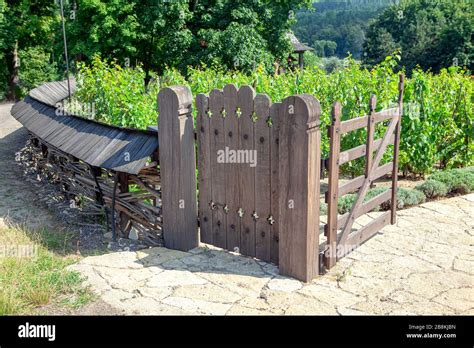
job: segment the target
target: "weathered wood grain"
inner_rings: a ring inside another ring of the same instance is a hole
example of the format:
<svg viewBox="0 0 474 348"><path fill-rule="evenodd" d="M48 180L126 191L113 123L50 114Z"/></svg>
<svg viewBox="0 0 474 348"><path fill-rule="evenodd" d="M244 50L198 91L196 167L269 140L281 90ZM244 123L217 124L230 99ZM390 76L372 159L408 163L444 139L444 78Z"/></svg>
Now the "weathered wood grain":
<svg viewBox="0 0 474 348"><path fill-rule="evenodd" d="M403 113L403 105L404 83L405 77L403 73L399 77L399 83L398 87L399 91L398 104L398 121L395 132L394 149L394 155L392 177L392 195L391 220L391 224L396 224L396 219L397 200L396 198L397 194L398 178L398 167L399 153L399 149L401 130L401 125Z"/></svg>
<svg viewBox="0 0 474 348"><path fill-rule="evenodd" d="M219 151L225 151L224 119L222 114L224 107L224 95L221 90L215 89L209 94L209 108L211 113L210 126L211 133L210 134L211 171L212 173L211 177L212 193L211 203L212 215L212 236L213 244L219 247L226 248L226 230L227 224L224 209L226 202L226 182L225 171L229 163L219 163Z"/></svg>
<svg viewBox="0 0 474 348"><path fill-rule="evenodd" d="M329 187L328 192L327 235L327 248L324 259L325 261L325 267L329 269L333 267L337 261L336 257L337 247L337 225L338 203L339 194L338 190L339 174L339 155L340 149L341 119L341 103L335 102L332 108L332 122L329 129L330 143L329 166L329 174L328 183Z"/></svg>
<svg viewBox="0 0 474 348"><path fill-rule="evenodd" d="M199 202L198 206L200 227L200 238L202 242L212 244L212 213L209 205L212 195L211 177L210 126L210 120L208 114L209 101L207 96L204 94L200 94L196 97L197 119L197 130L198 152L199 198Z"/></svg>
<svg viewBox="0 0 474 348"><path fill-rule="evenodd" d="M376 99L375 95L371 95L369 104L370 112L368 119L367 126L366 152L366 156L365 175L367 177L369 176L372 166L373 154L374 144L375 122L375 116L374 116L376 105Z"/></svg>
<svg viewBox="0 0 474 348"><path fill-rule="evenodd" d="M282 103L276 103L271 105L270 112L271 121L270 134L270 146L271 176L270 180L271 192L271 204L270 217L267 219L271 226L271 262L278 264L279 262L279 199L280 195L279 174L279 140L280 118L282 107Z"/></svg>
<svg viewBox="0 0 474 348"><path fill-rule="evenodd" d="M282 112L280 122L279 148L280 160L279 170L280 196L280 223L279 262L280 274L294 277L300 280L311 281L319 272L319 189L320 159L318 155L320 138L319 129L320 106L318 101L309 95L299 95L284 99L282 106Z"/></svg>
<svg viewBox="0 0 474 348"><path fill-rule="evenodd" d="M196 176L194 130L193 120L191 111L192 101L192 95L188 87L176 86L160 90L158 97L159 119L158 127L160 131L159 143L160 147L160 165L162 184L163 231L165 246L174 249L189 250L199 245L197 224L196 189Z"/></svg>
<svg viewBox="0 0 474 348"><path fill-rule="evenodd" d="M241 225L241 221L238 215L238 211L241 206L240 201L240 182L239 178L240 168L240 164L227 164L225 168L226 190L226 197L225 199L227 215L226 223L227 237L227 248L232 251L236 250L240 250ZM225 86L223 90L224 96L224 107L226 114L224 122L225 146L232 150L239 150L239 119L237 114L238 96L238 91L235 85L230 84Z"/></svg>
<svg viewBox="0 0 474 348"><path fill-rule="evenodd" d="M256 149L255 190L255 207L256 257L266 261L271 261L271 226L267 220L271 214L271 179L270 128L268 125L268 120L270 113L271 100L266 94L258 94L254 101L254 108L257 119L254 126L254 142Z"/></svg>
<svg viewBox="0 0 474 348"><path fill-rule="evenodd" d="M255 210L255 169L245 164L240 164L240 172L239 176L240 184L240 202L243 215L241 218L241 253L250 256L255 256L255 224L252 215ZM254 137L254 123L252 119L254 110L254 104L255 92L251 86L243 86L239 89L238 96L238 108L240 109L239 130L239 150L250 151L255 150Z"/></svg>

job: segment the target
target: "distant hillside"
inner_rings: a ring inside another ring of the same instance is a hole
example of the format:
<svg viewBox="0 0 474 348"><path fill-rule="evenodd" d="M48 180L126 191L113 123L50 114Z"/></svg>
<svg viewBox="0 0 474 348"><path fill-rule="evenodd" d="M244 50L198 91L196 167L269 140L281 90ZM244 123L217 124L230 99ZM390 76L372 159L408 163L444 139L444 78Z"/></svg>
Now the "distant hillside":
<svg viewBox="0 0 474 348"><path fill-rule="evenodd" d="M396 0L323 0L322 1L313 3L314 11L302 11L297 14L297 23L294 25L293 30L300 41L307 44L315 49L315 53L319 56L333 56L346 57L349 51L355 58L359 59L362 55L365 33L372 19L378 15L384 8L396 2Z"/></svg>

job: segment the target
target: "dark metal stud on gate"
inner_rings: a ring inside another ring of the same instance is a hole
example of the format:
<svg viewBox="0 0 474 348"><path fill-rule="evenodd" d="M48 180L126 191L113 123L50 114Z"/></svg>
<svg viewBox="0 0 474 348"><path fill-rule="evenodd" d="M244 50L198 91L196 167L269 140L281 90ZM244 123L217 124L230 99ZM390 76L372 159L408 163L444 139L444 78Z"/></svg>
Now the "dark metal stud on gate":
<svg viewBox="0 0 474 348"><path fill-rule="evenodd" d="M271 226L272 225L275 223L275 220L273 216L271 215L267 218L267 220Z"/></svg>
<svg viewBox="0 0 474 348"><path fill-rule="evenodd" d="M252 215L252 218L255 220L253 221L257 221L257 220L259 217L256 211L254 211Z"/></svg>

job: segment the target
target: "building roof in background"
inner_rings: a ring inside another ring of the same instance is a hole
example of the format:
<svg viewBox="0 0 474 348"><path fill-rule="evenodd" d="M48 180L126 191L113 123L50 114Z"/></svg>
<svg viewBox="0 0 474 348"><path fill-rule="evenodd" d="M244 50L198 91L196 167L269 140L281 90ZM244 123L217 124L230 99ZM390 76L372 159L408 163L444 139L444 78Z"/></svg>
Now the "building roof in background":
<svg viewBox="0 0 474 348"><path fill-rule="evenodd" d="M292 32L288 32L287 35L287 37L290 41L293 47L293 51L296 53L298 53L313 50L312 48L306 45L301 43L298 39Z"/></svg>

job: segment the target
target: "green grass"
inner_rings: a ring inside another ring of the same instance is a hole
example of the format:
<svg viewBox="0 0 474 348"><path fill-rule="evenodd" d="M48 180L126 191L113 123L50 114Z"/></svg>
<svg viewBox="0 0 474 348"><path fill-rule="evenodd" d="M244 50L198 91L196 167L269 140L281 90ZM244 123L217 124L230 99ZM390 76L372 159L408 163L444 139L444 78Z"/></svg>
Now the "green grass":
<svg viewBox="0 0 474 348"><path fill-rule="evenodd" d="M61 306L71 308L78 308L92 300L93 296L90 290L82 286L82 279L79 273L64 269L78 260L78 256L65 253L65 249L67 235L42 231L35 233L29 232L22 228L0 228L0 246L9 245L26 245L35 246L37 252L34 257L14 257L10 255L0 257L0 315L35 314L42 306L49 305Z"/></svg>

